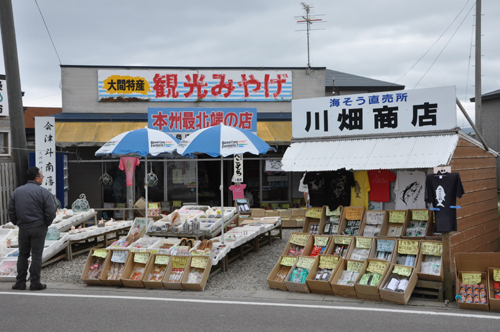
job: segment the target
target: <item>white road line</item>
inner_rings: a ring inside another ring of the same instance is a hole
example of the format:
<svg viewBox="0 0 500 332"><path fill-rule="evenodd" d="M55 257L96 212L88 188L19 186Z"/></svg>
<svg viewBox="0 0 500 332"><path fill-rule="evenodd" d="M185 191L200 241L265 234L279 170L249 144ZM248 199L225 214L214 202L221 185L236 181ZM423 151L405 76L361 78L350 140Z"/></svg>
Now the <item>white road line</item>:
<svg viewBox="0 0 500 332"><path fill-rule="evenodd" d="M149 301L178 302L208 304L244 305L253 306L261 306L280 307L317 309L336 310L359 311L384 312L436 316L442 316L466 318L489 319L500 320L500 316L471 314L466 312L462 313L456 313L438 312L414 310L408 310L381 308L333 306L300 304L274 303L254 302L215 300L201 299L203 300L191 299L165 298L145 297L106 295L94 295L72 294L36 293L6 292L0 292L0 295L29 296L48 297L82 298L105 299L109 299Z"/></svg>

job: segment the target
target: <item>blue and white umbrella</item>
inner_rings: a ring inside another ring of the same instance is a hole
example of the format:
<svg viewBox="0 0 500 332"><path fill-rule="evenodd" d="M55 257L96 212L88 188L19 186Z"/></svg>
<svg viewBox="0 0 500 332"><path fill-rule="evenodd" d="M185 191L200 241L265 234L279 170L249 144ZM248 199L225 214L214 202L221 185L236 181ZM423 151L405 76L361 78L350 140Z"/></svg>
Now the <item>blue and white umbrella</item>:
<svg viewBox="0 0 500 332"><path fill-rule="evenodd" d="M217 126L209 127L196 131L188 136L179 143L177 147L177 152L182 155L201 154L207 154L213 157L221 156L221 182L220 189L221 195L222 239L222 243L224 243L224 214L223 175L223 157L236 154L251 153L256 155L265 154L270 150L275 150L266 143L266 142L250 131L228 126L222 124Z"/></svg>
<svg viewBox="0 0 500 332"><path fill-rule="evenodd" d="M177 147L179 140L176 138L162 131L146 128L129 131L122 133L116 136L103 145L95 154L95 156L104 156L121 157L125 156L136 157L145 157L145 168L147 173L147 156L156 156L168 153L173 153ZM145 178L146 212L146 224L147 226L148 212L148 193L147 182Z"/></svg>

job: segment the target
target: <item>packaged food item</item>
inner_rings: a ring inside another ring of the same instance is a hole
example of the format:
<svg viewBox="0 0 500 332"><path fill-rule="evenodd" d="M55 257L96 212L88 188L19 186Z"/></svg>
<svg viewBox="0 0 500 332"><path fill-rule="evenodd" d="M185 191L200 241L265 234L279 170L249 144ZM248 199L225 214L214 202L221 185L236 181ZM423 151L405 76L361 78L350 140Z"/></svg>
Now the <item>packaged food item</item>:
<svg viewBox="0 0 500 332"><path fill-rule="evenodd" d="M173 268L170 274L168 282L180 282L184 273L184 269L182 268L175 268L174 270Z"/></svg>
<svg viewBox="0 0 500 332"><path fill-rule="evenodd" d="M195 268L190 271L190 272L187 279L187 283L201 283L202 279L203 271L203 269Z"/></svg>
<svg viewBox="0 0 500 332"><path fill-rule="evenodd" d="M132 270L132 271L130 279L133 280L141 280L143 278L144 270L145 270L144 267L137 267Z"/></svg>
<svg viewBox="0 0 500 332"><path fill-rule="evenodd" d="M148 280L153 282L157 282L161 281L163 277L166 270L166 265L155 265L154 269L153 269L152 273L149 274L148 279Z"/></svg>
<svg viewBox="0 0 500 332"><path fill-rule="evenodd" d="M124 269L125 263L117 263L113 262L108 273L108 280L117 280L121 279L122 274Z"/></svg>
<svg viewBox="0 0 500 332"><path fill-rule="evenodd" d="M98 257L93 257L93 260L89 268L89 272L87 274L86 279L100 279L102 273L104 262L104 258Z"/></svg>
<svg viewBox="0 0 500 332"><path fill-rule="evenodd" d="M274 280L279 282L283 282L288 274L291 268L290 266L281 266Z"/></svg>

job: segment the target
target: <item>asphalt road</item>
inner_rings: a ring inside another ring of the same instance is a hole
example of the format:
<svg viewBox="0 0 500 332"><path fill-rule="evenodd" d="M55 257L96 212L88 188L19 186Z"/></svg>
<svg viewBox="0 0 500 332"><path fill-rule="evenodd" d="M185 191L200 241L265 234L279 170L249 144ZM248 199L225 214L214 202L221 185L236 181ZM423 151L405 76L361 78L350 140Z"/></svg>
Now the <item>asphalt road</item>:
<svg viewBox="0 0 500 332"><path fill-rule="evenodd" d="M210 331L316 331L374 331L395 332L416 330L421 331L498 331L500 322L500 314L489 312L419 308L385 305L381 303L366 304L307 302L274 300L237 299L209 297L171 296L105 292L88 293L47 291L42 292L18 291L0 291L0 331L118 331L122 332L149 331L187 331L191 332Z"/></svg>

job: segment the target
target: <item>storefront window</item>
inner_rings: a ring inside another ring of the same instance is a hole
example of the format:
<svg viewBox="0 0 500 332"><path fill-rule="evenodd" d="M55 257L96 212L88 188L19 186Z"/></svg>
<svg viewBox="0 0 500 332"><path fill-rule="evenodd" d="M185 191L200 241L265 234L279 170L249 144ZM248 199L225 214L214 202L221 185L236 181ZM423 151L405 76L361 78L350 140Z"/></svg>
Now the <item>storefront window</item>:
<svg viewBox="0 0 500 332"><path fill-rule="evenodd" d="M10 155L10 147L9 136L9 132L0 132L0 155Z"/></svg>
<svg viewBox="0 0 500 332"><path fill-rule="evenodd" d="M182 161L174 161L168 160L165 164L167 176L167 197L170 202L171 200L172 207L176 208L186 204L187 203L197 203L196 184L196 160Z"/></svg>
<svg viewBox="0 0 500 332"><path fill-rule="evenodd" d="M289 194L289 174L281 170L278 160L263 160L262 163L263 170L262 177L262 203L277 203L284 202L288 203L290 201Z"/></svg>

